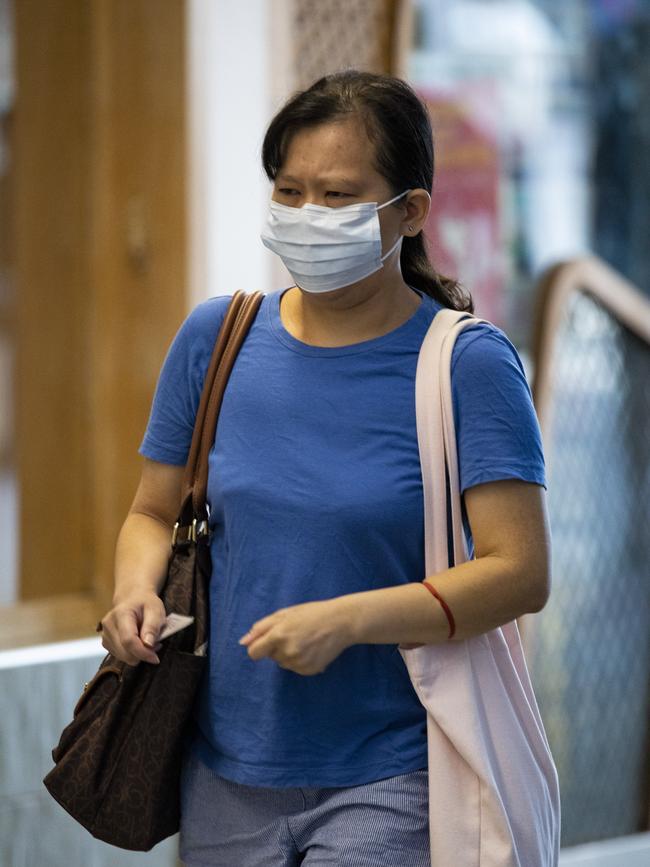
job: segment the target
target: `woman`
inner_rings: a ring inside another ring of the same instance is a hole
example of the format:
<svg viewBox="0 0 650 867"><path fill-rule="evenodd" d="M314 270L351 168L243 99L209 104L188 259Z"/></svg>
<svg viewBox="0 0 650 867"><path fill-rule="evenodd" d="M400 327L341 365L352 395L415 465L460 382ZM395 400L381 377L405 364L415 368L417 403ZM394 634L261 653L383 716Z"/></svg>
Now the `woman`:
<svg viewBox="0 0 650 867"><path fill-rule="evenodd" d="M469 638L543 607L549 595L549 537L544 497L545 472L539 427L519 356L503 331L486 322L461 331L452 355L452 382L464 521L473 560L429 578L456 621L451 640L447 613L424 585L423 496L415 418L415 373L420 345L435 313L443 307L473 312L472 300L452 281L437 274L427 258L422 231L430 209L433 174L432 134L426 109L406 83L388 76L348 71L323 78L289 100L270 123L262 146L263 165L274 187L262 242L283 259L296 285L266 294L231 372L210 457L208 493L212 530L211 630L208 663L182 768L180 854L189 867L221 865L429 865L426 711L414 692L397 647ZM198 305L181 325L164 362L140 452L145 458L141 481L117 543L114 606L103 619L103 646L130 664L157 663L156 642L165 614L159 595L170 551L170 533L180 505L181 482L206 369L230 296L217 296Z"/></svg>

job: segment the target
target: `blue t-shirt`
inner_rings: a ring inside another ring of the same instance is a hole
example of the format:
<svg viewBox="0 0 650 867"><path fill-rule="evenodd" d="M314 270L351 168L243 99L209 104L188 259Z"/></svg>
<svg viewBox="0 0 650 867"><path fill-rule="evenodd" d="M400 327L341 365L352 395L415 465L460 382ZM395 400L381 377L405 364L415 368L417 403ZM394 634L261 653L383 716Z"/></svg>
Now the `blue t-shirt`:
<svg viewBox="0 0 650 867"><path fill-rule="evenodd" d="M318 347L301 342L286 330L279 315L281 289L266 294L235 362L225 392L209 462L208 498L213 533L208 661L195 708L191 747L218 775L246 785L280 787L336 787L357 785L427 767L426 711L418 699L396 644L358 644L346 649L321 674L305 676L282 668L268 657L253 661L238 640L255 622L283 607L424 579L423 490L416 429L415 376L420 345L440 304L422 292L420 306L403 324L380 337L341 347ZM455 341L451 375L462 491L490 480L516 478L546 486L540 430L520 357L506 335L492 323L465 328ZM140 453L153 460L179 465L186 463L203 382L216 337L231 296L212 297L193 309L175 336L162 367Z"/></svg>

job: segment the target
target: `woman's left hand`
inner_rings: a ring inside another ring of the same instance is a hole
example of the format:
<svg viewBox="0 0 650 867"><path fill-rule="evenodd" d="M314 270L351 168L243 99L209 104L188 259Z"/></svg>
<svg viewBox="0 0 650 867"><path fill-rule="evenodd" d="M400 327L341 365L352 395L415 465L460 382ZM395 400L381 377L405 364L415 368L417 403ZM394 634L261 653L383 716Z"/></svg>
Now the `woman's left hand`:
<svg viewBox="0 0 650 867"><path fill-rule="evenodd" d="M249 658L256 660L265 657L273 658L280 667L305 675L321 674L341 652L354 643L350 635L349 622L340 601L336 598L306 603L279 609L270 615L255 622L249 631L238 642L248 647Z"/></svg>

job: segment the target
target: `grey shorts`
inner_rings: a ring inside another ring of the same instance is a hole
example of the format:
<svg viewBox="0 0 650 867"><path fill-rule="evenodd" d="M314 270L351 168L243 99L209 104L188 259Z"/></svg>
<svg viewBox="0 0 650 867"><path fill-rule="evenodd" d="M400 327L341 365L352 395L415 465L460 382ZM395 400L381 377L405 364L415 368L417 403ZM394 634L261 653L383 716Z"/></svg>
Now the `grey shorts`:
<svg viewBox="0 0 650 867"><path fill-rule="evenodd" d="M230 781L218 775L192 754L185 752L181 777L181 818L179 842L179 855L186 867L320 867L430 867L428 807L428 772L426 768L356 786L333 788L285 788L255 787Z"/></svg>

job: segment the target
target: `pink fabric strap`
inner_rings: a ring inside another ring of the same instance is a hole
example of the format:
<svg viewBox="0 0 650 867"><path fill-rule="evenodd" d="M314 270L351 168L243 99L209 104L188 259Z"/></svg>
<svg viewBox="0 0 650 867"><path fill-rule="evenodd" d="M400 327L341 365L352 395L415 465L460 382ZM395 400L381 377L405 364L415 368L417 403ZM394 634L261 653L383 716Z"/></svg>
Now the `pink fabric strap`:
<svg viewBox="0 0 650 867"><path fill-rule="evenodd" d="M430 846L431 864L442 867L557 867L559 857L560 815L559 781L528 671L517 624L515 620L485 633L468 638L431 644L398 646L412 684L427 713ZM416 420L424 499L425 575L435 581L435 575L451 567L448 539L452 539L454 567L470 559L463 525L450 370L453 346L460 331L485 320L446 307L437 312L421 346L416 373ZM447 484L449 489L451 527L447 520ZM445 608L443 601L426 579L424 583Z"/></svg>

